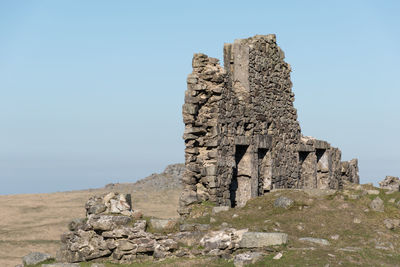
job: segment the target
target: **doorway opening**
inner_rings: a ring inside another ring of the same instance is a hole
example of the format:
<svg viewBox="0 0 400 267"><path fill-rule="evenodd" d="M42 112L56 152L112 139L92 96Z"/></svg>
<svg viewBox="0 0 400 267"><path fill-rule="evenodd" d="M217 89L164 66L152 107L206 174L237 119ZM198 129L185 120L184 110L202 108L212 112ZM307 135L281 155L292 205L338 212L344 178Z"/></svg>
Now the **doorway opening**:
<svg viewBox="0 0 400 267"><path fill-rule="evenodd" d="M233 170L233 174L232 179L230 186L230 199L232 207L243 207L251 197L251 178L253 166L253 161L249 150L247 145L236 145L235 160L236 165Z"/></svg>
<svg viewBox="0 0 400 267"><path fill-rule="evenodd" d="M272 158L270 149L260 148L258 151L259 181L260 188L259 190L259 194L262 195L272 190Z"/></svg>

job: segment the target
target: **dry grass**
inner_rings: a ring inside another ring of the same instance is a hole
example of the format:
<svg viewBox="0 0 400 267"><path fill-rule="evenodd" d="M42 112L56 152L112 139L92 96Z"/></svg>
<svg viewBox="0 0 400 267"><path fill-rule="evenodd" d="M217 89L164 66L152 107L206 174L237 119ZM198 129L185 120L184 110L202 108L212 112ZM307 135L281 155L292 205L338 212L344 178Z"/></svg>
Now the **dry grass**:
<svg viewBox="0 0 400 267"><path fill-rule="evenodd" d="M21 258L30 252L37 251L48 253L54 256L60 245L59 239L61 234L67 230L67 224L74 218L85 216L85 212L84 205L90 196L97 194L108 192L107 190L100 189L98 190L91 190L64 192L47 194L34 194L12 195L0 196L0 266L5 267L14 266L21 262ZM134 209L140 209L147 216L152 216L162 218L169 218L178 217L176 210L178 205L179 189L174 190L160 191L147 191L131 192Z"/></svg>

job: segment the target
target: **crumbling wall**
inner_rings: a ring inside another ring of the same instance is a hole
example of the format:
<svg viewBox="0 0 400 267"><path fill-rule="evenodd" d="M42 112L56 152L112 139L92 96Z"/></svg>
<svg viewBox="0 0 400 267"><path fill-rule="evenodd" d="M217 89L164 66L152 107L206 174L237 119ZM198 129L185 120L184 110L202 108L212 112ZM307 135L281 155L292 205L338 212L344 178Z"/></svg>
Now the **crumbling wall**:
<svg viewBox="0 0 400 267"><path fill-rule="evenodd" d="M358 161L357 159L353 159L349 161L345 161L341 162L341 175L343 180L353 183L359 184L359 178Z"/></svg>
<svg viewBox="0 0 400 267"><path fill-rule="evenodd" d="M193 203L210 200L218 205L235 206L244 206L248 199L261 195L273 189L282 188L341 188L343 176L348 175L353 182L354 170L347 168L344 174L340 160L341 154L340 150L323 141L301 136L300 126L297 120L297 112L293 105L294 99L290 77L291 67L284 60L284 52L277 46L275 35L259 35L246 39L240 39L231 44L224 44L224 69L218 64L218 60L202 54L195 54L193 58L193 72L187 77L188 88L185 94L185 103L183 107L183 117L185 125L185 160L186 170L183 176L184 189L180 201L180 214L184 215L190 212L188 207Z"/></svg>
<svg viewBox="0 0 400 267"><path fill-rule="evenodd" d="M180 213L188 213L187 206L198 201L207 200L217 202L217 192L216 188L220 186L216 178L217 172L217 163L218 147L220 139L220 128L217 121L219 116L219 104L225 83L225 71L218 63L218 59L211 58L203 54L195 54L192 61L193 71L187 78L187 90L185 93L185 103L183 106L183 118L185 125L185 131L183 137L185 141L185 164L186 168L182 179L184 187L180 201Z"/></svg>

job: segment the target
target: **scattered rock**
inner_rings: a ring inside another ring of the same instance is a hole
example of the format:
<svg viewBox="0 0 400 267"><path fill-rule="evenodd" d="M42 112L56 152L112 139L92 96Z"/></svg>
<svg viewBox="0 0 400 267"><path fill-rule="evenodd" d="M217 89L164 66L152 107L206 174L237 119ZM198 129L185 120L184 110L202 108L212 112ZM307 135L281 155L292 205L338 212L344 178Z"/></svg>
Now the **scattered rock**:
<svg viewBox="0 0 400 267"><path fill-rule="evenodd" d="M215 223L216 221L216 219L212 217L210 217L210 223Z"/></svg>
<svg viewBox="0 0 400 267"><path fill-rule="evenodd" d="M372 189L374 190L367 190L367 194L372 195L379 195L380 191L379 193L379 190Z"/></svg>
<svg viewBox="0 0 400 267"><path fill-rule="evenodd" d="M274 256L273 259L276 260L281 259L283 255L280 251L279 253Z"/></svg>
<svg viewBox="0 0 400 267"><path fill-rule="evenodd" d="M236 218L240 216L238 214L234 214L233 213L232 218Z"/></svg>
<svg viewBox="0 0 400 267"><path fill-rule="evenodd" d="M384 212L384 203L382 199L378 197L377 197L369 204L371 205L369 205L372 210L378 212Z"/></svg>
<svg viewBox="0 0 400 267"><path fill-rule="evenodd" d="M329 237L333 240L338 240L340 236L336 234L337 235L333 235Z"/></svg>
<svg viewBox="0 0 400 267"><path fill-rule="evenodd" d="M330 245L329 241L325 239L319 238L306 237L302 238L299 238L300 241L304 241L306 242L313 243L321 245L326 246Z"/></svg>
<svg viewBox="0 0 400 267"><path fill-rule="evenodd" d="M360 222L362 221L358 218L354 218L353 223L358 224L362 223Z"/></svg>
<svg viewBox="0 0 400 267"><path fill-rule="evenodd" d="M195 224L181 224L179 227L179 228L181 232L194 231L207 231L210 227L210 225L208 224L197 224L193 223Z"/></svg>
<svg viewBox="0 0 400 267"><path fill-rule="evenodd" d="M243 253L235 255L234 260L234 266L237 267L242 267L249 264L253 264L260 260L263 256L263 254L259 252L245 252L247 253Z"/></svg>
<svg viewBox="0 0 400 267"><path fill-rule="evenodd" d="M274 233L254 232L245 232L243 235L241 240L239 244L241 248L254 248L270 246L286 244L288 240L288 235L285 233Z"/></svg>
<svg viewBox="0 0 400 267"><path fill-rule="evenodd" d="M216 206L218 207L213 207L212 212L212 214L216 214L220 212L227 211L231 208L228 206Z"/></svg>
<svg viewBox="0 0 400 267"><path fill-rule="evenodd" d="M274 201L274 205L275 207L284 208L286 209L290 207L294 204L294 201L292 199L282 196L281 196Z"/></svg>
<svg viewBox="0 0 400 267"><path fill-rule="evenodd" d="M50 264L42 264L42 267L80 267L80 264L76 263L54 263ZM93 266L94 265L90 266L93 267Z"/></svg>
<svg viewBox="0 0 400 267"><path fill-rule="evenodd" d="M158 231L170 231L176 228L177 224L178 223L176 219L150 219L150 221L149 223L151 228Z"/></svg>
<svg viewBox="0 0 400 267"><path fill-rule="evenodd" d="M54 259L51 255L45 253L37 252L32 252L22 258L22 259L24 266L30 265L34 265L39 264L45 261L49 260Z"/></svg>
<svg viewBox="0 0 400 267"><path fill-rule="evenodd" d="M385 219L383 223L384 223L385 227L390 230L392 230L398 227L400 227L400 219Z"/></svg>
<svg viewBox="0 0 400 267"><path fill-rule="evenodd" d="M352 252L356 252L361 250L361 248L357 247L347 247L343 248L339 248L338 251Z"/></svg>

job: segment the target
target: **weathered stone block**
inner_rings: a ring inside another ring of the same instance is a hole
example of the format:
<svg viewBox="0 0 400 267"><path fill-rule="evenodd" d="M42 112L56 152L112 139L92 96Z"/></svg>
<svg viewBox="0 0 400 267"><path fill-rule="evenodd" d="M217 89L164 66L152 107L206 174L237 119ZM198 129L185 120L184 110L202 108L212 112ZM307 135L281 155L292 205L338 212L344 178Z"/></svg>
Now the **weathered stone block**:
<svg viewBox="0 0 400 267"><path fill-rule="evenodd" d="M274 233L254 232L248 232L244 233L241 240L239 244L241 248L256 248L268 246L281 245L286 244L288 240L288 235L284 233Z"/></svg>

